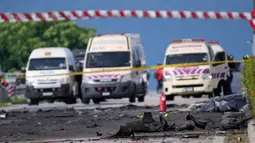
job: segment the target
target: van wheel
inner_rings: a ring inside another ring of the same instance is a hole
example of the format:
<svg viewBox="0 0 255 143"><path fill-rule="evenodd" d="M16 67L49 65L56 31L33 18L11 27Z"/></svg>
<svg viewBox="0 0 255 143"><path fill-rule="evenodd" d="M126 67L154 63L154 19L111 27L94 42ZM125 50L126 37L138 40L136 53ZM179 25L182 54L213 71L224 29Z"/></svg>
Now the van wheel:
<svg viewBox="0 0 255 143"><path fill-rule="evenodd" d="M100 104L100 99L93 99L93 103L96 104Z"/></svg>
<svg viewBox="0 0 255 143"><path fill-rule="evenodd" d="M200 98L204 95L202 94L197 94L192 96L194 97L192 98Z"/></svg>
<svg viewBox="0 0 255 143"><path fill-rule="evenodd" d="M37 99L30 99L30 102L28 104L29 106L34 105L38 105L39 104L39 100Z"/></svg>
<svg viewBox="0 0 255 143"><path fill-rule="evenodd" d="M77 103L76 98L74 97L70 97L66 99L63 101L67 104L73 104Z"/></svg>
<svg viewBox="0 0 255 143"><path fill-rule="evenodd" d="M221 93L219 89L217 88L218 89L214 89L214 90L213 93L214 91L214 96L220 96L220 92Z"/></svg>
<svg viewBox="0 0 255 143"><path fill-rule="evenodd" d="M90 99L88 98L82 97L82 103L85 104L89 104L90 103Z"/></svg>
<svg viewBox="0 0 255 143"><path fill-rule="evenodd" d="M166 100L173 101L174 99L174 95L166 95Z"/></svg>
<svg viewBox="0 0 255 143"><path fill-rule="evenodd" d="M222 86L224 91L224 86L222 82L221 81L218 85L217 89L214 89L214 96L221 96L222 88Z"/></svg>
<svg viewBox="0 0 255 143"><path fill-rule="evenodd" d="M144 100L145 96L143 95L144 96L139 96L138 98L138 102L144 102Z"/></svg>
<svg viewBox="0 0 255 143"><path fill-rule="evenodd" d="M231 89L231 85L229 85L229 83L225 81L224 83L223 90L223 94L226 95L230 95L231 94L231 90L229 89Z"/></svg>
<svg viewBox="0 0 255 143"><path fill-rule="evenodd" d="M129 97L129 101L130 103L134 103L136 99L135 96L131 96L133 97Z"/></svg>
<svg viewBox="0 0 255 143"><path fill-rule="evenodd" d="M130 103L134 103L136 100L136 86L134 84L134 87L133 91L131 95L131 97L129 97L129 101Z"/></svg>
<svg viewBox="0 0 255 143"><path fill-rule="evenodd" d="M209 100L211 98L213 98L213 93L209 93L208 96Z"/></svg>

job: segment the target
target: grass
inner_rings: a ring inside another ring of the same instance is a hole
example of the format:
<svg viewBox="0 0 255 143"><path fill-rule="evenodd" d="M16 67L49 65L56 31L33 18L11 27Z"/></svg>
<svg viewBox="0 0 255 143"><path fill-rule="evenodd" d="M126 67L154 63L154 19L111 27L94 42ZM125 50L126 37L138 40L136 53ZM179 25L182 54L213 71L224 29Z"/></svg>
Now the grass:
<svg viewBox="0 0 255 143"><path fill-rule="evenodd" d="M23 97L13 97L5 101L0 101L0 107L4 107L9 105L12 104L26 104L27 102L27 98Z"/></svg>
<svg viewBox="0 0 255 143"><path fill-rule="evenodd" d="M250 101L252 108L253 117L255 117L255 58L250 58L250 59L246 61L244 66L241 72L242 76L241 77L241 82L243 90L247 93L249 101Z"/></svg>

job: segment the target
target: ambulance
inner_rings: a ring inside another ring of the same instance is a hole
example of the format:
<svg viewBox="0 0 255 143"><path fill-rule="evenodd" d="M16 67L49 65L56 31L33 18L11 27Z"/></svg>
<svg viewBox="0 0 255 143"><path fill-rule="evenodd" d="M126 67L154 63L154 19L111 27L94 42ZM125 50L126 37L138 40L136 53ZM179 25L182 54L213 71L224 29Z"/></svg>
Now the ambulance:
<svg viewBox="0 0 255 143"><path fill-rule="evenodd" d="M26 69L26 97L30 99L30 105L38 105L39 101L43 100L47 100L49 102L54 102L54 100L59 100L63 101L67 104L71 104L76 103L76 97L78 93L78 87L75 78L71 73L76 71L75 61L72 52L68 48L62 47L49 47L45 48L38 48L33 50L29 57Z"/></svg>
<svg viewBox="0 0 255 143"><path fill-rule="evenodd" d="M91 98L95 104L99 104L102 99L112 99L129 98L129 102L135 102L137 97L139 102L143 102L148 87L144 83L142 75L143 75L144 71L140 70L133 70L130 68L140 68L146 64L145 59L144 53L140 39L140 34L118 33L114 34L104 34L100 35L90 38L85 55L84 61L83 72L87 74L83 74L82 87L82 102L85 104L89 104Z"/></svg>
<svg viewBox="0 0 255 143"><path fill-rule="evenodd" d="M222 87L226 85L226 76L229 68L225 68L226 64L212 64L210 62L220 60L216 56L218 52L216 48L212 47L206 43L204 39L184 39L182 40L175 40L171 42L167 49L165 54L164 65L168 66L163 69L164 80L163 83L163 90L166 96L167 100L174 100L174 96L179 95L186 98L192 96L195 98L201 98L205 94L209 95L210 98L214 95L218 96L220 91ZM225 65L222 69L221 65Z"/></svg>

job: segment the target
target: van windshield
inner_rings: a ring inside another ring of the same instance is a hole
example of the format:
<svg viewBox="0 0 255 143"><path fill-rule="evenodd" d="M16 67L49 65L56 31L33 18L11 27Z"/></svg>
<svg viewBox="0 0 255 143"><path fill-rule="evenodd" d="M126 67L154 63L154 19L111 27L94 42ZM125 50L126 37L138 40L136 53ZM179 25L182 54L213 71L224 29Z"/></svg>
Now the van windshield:
<svg viewBox="0 0 255 143"><path fill-rule="evenodd" d="M193 53L191 54L178 54L168 55L166 58L166 65L173 64L191 63L207 62L208 62L208 54L206 53Z"/></svg>
<svg viewBox="0 0 255 143"><path fill-rule="evenodd" d="M63 69L67 69L66 62L65 58L37 58L35 59L31 59L29 65L28 70L50 70Z"/></svg>
<svg viewBox="0 0 255 143"><path fill-rule="evenodd" d="M125 67L130 66L130 52L99 52L95 53L88 53L87 56L86 64L86 68L90 68L111 67Z"/></svg>

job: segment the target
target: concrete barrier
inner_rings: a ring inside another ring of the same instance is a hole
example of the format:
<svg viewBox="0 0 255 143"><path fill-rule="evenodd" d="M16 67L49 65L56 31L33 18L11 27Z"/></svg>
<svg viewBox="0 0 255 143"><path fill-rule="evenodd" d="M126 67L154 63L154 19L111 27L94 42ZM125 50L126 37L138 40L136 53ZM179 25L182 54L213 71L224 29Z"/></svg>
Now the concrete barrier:
<svg viewBox="0 0 255 143"><path fill-rule="evenodd" d="M1 87L0 88L0 101L3 101L8 100L8 94L6 89Z"/></svg>

